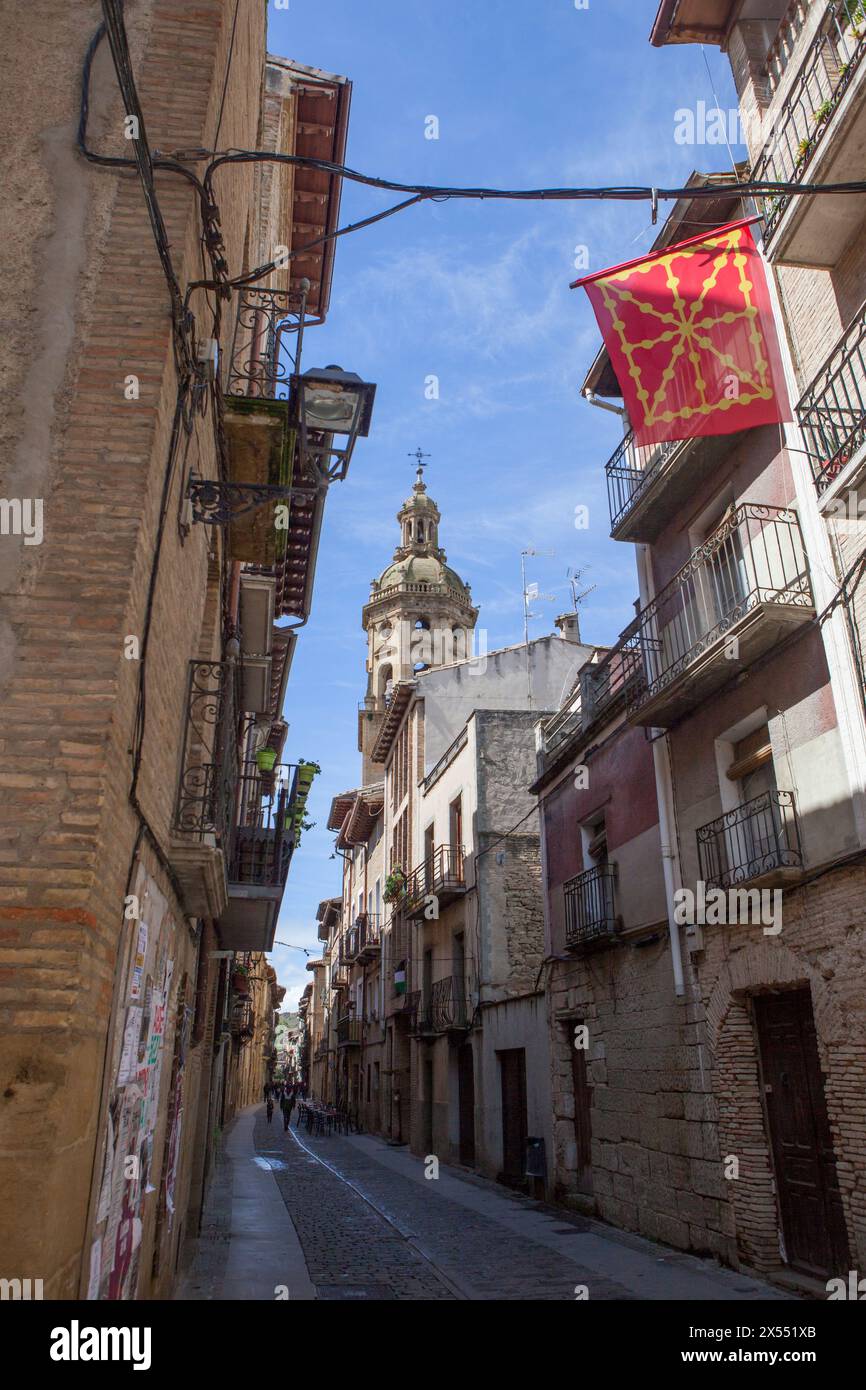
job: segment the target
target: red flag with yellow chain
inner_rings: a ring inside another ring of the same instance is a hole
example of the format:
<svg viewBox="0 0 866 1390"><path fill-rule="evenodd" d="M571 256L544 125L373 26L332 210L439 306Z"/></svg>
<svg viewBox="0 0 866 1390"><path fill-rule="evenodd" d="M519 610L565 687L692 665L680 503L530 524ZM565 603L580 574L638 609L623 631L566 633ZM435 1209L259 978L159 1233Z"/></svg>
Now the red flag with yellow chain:
<svg viewBox="0 0 866 1390"><path fill-rule="evenodd" d="M586 289L622 392L637 444L729 433L791 419L790 409L766 273L749 227L754 218L727 225L636 260L574 281Z"/></svg>

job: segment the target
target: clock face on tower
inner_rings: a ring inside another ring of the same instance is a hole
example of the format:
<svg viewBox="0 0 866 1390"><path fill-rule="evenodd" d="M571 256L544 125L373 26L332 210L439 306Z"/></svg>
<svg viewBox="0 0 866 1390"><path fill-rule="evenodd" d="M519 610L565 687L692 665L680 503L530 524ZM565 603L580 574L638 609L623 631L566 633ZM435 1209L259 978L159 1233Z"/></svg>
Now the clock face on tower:
<svg viewBox="0 0 866 1390"><path fill-rule="evenodd" d="M392 644L393 630L390 625L385 625L378 631L374 645L374 655L379 659L383 659L395 655L395 650Z"/></svg>

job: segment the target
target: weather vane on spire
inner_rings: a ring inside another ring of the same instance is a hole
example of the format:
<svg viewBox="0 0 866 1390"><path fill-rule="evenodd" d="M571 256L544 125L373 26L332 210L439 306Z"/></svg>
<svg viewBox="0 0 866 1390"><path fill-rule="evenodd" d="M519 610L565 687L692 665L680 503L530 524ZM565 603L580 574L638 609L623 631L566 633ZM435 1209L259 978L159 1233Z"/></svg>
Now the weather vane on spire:
<svg viewBox="0 0 866 1390"><path fill-rule="evenodd" d="M414 458L417 462L417 483L423 484L423 470L427 465L422 461L432 456L422 451L419 445L415 452L409 452L408 456Z"/></svg>

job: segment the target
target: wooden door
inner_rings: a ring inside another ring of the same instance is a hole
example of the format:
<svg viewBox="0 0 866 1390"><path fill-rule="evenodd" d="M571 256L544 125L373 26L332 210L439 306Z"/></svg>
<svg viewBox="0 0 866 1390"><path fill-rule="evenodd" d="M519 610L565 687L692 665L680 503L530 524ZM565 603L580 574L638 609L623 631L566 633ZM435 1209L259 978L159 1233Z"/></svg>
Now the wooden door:
<svg viewBox="0 0 866 1390"><path fill-rule="evenodd" d="M847 1237L828 1118L809 989L754 997L753 1002L759 1045L765 1103L786 1255L792 1267L824 1280L849 1270Z"/></svg>
<svg viewBox="0 0 866 1390"><path fill-rule="evenodd" d="M459 1120L459 1159L461 1164L470 1167L475 1165L475 1108L474 1061L472 1045L467 1043L460 1046L458 1050L458 1098Z"/></svg>
<svg viewBox="0 0 866 1390"><path fill-rule="evenodd" d="M528 1127L527 1115L525 1049L511 1049L499 1052L502 1100L503 1161L501 1177L504 1181L522 1185L525 1181L525 1169Z"/></svg>

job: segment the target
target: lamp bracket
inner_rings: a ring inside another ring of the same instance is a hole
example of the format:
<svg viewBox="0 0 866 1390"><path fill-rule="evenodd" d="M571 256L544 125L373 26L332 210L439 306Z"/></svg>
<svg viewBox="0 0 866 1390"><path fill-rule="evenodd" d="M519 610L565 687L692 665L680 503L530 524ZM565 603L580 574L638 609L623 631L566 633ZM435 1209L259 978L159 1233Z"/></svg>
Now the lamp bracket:
<svg viewBox="0 0 866 1390"><path fill-rule="evenodd" d="M187 495L191 504L193 521L211 525L223 526L228 524L241 515L257 509L270 502L289 501L293 490L291 485L274 485L238 482L227 482L203 478L191 473L187 488Z"/></svg>

